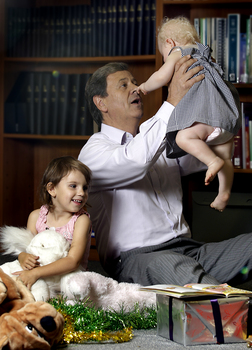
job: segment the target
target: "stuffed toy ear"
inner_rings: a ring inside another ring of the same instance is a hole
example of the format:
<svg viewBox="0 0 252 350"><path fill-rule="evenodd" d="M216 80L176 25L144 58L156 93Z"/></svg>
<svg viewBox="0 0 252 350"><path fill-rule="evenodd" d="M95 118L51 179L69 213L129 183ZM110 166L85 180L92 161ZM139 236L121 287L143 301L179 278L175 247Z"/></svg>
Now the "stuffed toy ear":
<svg viewBox="0 0 252 350"><path fill-rule="evenodd" d="M3 336L0 340L0 349L3 349L4 346L8 344L8 337L7 336Z"/></svg>
<svg viewBox="0 0 252 350"><path fill-rule="evenodd" d="M16 299L20 299L20 296L17 285L16 284L12 278L3 272L3 271L0 267L0 281L3 283L7 290L7 295L10 300Z"/></svg>

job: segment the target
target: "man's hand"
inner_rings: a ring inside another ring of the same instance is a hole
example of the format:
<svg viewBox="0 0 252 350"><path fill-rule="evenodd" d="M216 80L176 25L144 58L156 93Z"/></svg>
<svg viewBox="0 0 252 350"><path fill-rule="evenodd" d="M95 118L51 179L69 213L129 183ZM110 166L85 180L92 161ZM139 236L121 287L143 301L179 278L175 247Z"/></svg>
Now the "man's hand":
<svg viewBox="0 0 252 350"><path fill-rule="evenodd" d="M204 66L197 66L192 69L188 70L188 69L193 63L197 61L197 59L192 59L190 55L188 55L183 57L176 63L173 77L169 85L168 90L168 95L167 102L171 103L175 107L179 102L185 95L193 85L195 83L200 81L204 79L204 73L194 77L193 76L202 70Z"/></svg>

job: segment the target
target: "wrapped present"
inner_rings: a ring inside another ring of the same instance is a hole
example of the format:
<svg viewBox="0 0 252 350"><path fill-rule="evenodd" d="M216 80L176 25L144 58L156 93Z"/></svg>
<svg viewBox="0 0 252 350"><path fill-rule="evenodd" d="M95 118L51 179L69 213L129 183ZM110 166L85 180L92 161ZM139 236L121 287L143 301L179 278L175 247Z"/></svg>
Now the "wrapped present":
<svg viewBox="0 0 252 350"><path fill-rule="evenodd" d="M167 295L157 294L157 331L159 335L184 345L196 345L210 343L221 343L246 342L248 329L249 297L241 297L196 299L181 299L172 297Z"/></svg>

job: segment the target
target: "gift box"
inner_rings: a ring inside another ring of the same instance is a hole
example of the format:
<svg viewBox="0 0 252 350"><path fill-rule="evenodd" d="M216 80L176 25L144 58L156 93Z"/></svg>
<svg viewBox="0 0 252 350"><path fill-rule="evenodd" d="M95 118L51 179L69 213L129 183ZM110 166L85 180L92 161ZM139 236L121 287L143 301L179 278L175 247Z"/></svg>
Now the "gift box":
<svg viewBox="0 0 252 350"><path fill-rule="evenodd" d="M185 346L190 345L196 345L210 343L222 343L245 342L248 335L248 323L250 323L248 319L250 301L248 297L216 298L200 300L191 300L175 298L165 295L157 294L157 331L159 335L181 344Z"/></svg>

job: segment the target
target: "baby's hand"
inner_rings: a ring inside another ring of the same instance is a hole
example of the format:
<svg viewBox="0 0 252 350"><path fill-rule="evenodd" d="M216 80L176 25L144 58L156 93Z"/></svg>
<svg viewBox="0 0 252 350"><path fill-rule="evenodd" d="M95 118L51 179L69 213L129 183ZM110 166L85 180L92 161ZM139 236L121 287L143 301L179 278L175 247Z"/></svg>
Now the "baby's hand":
<svg viewBox="0 0 252 350"><path fill-rule="evenodd" d="M18 259L21 266L23 270L30 270L36 267L40 266L40 263L38 262L39 256L34 256L34 255L23 252L19 254Z"/></svg>
<svg viewBox="0 0 252 350"><path fill-rule="evenodd" d="M148 93L148 91L146 91L144 87L144 83L141 84L141 85L137 87L137 92L139 95L140 91L145 95L149 94Z"/></svg>

